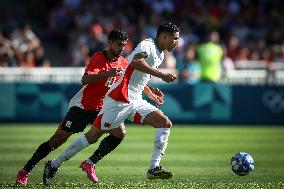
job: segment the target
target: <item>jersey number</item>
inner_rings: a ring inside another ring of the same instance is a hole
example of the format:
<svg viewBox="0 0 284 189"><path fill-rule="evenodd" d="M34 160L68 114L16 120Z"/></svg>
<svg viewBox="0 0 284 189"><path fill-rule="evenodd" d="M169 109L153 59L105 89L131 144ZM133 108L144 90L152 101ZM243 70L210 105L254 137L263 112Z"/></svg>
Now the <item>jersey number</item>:
<svg viewBox="0 0 284 189"><path fill-rule="evenodd" d="M105 85L106 87L110 87L116 80L116 77L109 77L106 82Z"/></svg>

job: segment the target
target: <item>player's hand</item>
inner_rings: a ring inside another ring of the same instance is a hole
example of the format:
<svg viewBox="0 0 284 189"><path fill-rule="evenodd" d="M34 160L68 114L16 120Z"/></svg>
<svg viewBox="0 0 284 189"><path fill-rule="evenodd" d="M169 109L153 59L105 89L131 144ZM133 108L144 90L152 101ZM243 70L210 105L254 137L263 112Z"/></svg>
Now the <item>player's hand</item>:
<svg viewBox="0 0 284 189"><path fill-rule="evenodd" d="M172 82L177 79L177 76L175 74L169 73L165 73L161 75L163 76L159 77L164 81L168 83Z"/></svg>
<svg viewBox="0 0 284 189"><path fill-rule="evenodd" d="M149 95L147 96L152 100L159 106L163 104L164 102L163 97L161 97L153 93L152 93Z"/></svg>
<svg viewBox="0 0 284 189"><path fill-rule="evenodd" d="M124 70L121 68L112 68L107 72L108 76L108 77L112 77L121 75L122 74Z"/></svg>
<svg viewBox="0 0 284 189"><path fill-rule="evenodd" d="M161 91L157 88L151 88L152 93L153 93L162 99L163 99L164 95L162 91Z"/></svg>

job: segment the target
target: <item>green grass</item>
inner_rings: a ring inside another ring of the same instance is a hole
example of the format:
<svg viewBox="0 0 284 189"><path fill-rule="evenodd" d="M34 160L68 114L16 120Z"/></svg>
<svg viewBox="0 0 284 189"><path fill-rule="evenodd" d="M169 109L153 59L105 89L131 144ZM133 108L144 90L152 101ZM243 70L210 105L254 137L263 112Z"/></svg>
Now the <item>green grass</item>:
<svg viewBox="0 0 284 189"><path fill-rule="evenodd" d="M100 179L100 184L95 184L91 183L79 168L80 162L91 155L98 145L98 143L86 149L62 166L55 177L53 186L48 188L113 188L117 189L128 188L215 188L284 188L284 127L233 127L199 126L191 127L177 126L172 128L169 144L166 154L163 159L162 164L168 169L174 172L174 176L172 179L163 181L159 180L151 181L147 180L145 175L149 165L153 147L154 129L146 126L127 126L127 137L117 149L97 164L97 174ZM15 188L14 184L17 171L23 167L23 166L38 146L52 135L57 126L40 124L31 126L25 125L2 125L0 127L0 188ZM240 151L244 151L250 153L255 161L255 169L251 175L241 177L234 175L230 168L230 159L233 154ZM68 142L58 149L53 152L33 170L29 180L29 185L25 188L43 188L42 181L43 165L45 160L54 158L74 139L81 135L76 133Z"/></svg>

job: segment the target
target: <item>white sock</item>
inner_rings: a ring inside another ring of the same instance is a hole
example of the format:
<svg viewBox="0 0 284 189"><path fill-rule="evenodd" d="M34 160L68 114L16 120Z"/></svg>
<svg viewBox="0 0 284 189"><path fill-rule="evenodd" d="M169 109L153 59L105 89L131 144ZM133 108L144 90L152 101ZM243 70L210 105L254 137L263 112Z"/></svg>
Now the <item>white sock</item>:
<svg viewBox="0 0 284 189"><path fill-rule="evenodd" d="M87 140L84 134L77 139L68 147L64 150L64 152L60 154L57 158L51 161L51 166L55 168L59 168L62 164L63 163L68 160L72 157L76 155L79 152L85 148L90 145Z"/></svg>
<svg viewBox="0 0 284 189"><path fill-rule="evenodd" d="M170 128L158 128L156 131L156 135L154 143L154 149L151 161L150 169L152 169L159 166L160 164L161 159L164 154L167 147L168 141L168 137L170 133Z"/></svg>

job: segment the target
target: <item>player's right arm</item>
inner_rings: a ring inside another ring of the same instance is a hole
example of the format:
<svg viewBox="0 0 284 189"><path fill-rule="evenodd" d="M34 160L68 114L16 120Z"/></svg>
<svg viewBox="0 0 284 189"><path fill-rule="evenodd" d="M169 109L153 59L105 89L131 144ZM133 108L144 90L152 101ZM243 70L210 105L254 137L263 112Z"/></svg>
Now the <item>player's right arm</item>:
<svg viewBox="0 0 284 189"><path fill-rule="evenodd" d="M82 84L85 85L89 84L93 84L97 82L102 79L110 77L114 77L122 74L123 73L123 69L121 68L113 68L108 71L103 72L95 74L91 72L88 72L84 74L81 80Z"/></svg>
<svg viewBox="0 0 284 189"><path fill-rule="evenodd" d="M177 76L175 74L169 73L164 73L159 71L159 70L148 65L146 61L147 55L145 52L141 52L136 54L135 55L132 60L131 65L136 69L140 71L151 75L162 79L164 81L168 83L169 83L177 79Z"/></svg>
<svg viewBox="0 0 284 189"><path fill-rule="evenodd" d="M123 69L121 68L113 68L109 70L105 71L102 71L105 69L106 65L105 58L102 58L102 53L95 53L91 58L85 70L85 72L81 80L82 84L85 85L89 84L93 84L101 80L101 79L105 79L109 77L114 77L122 74L123 73Z"/></svg>

